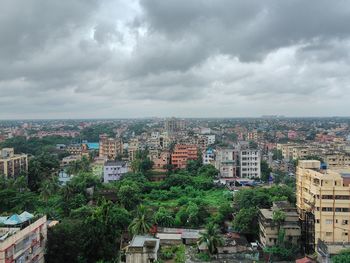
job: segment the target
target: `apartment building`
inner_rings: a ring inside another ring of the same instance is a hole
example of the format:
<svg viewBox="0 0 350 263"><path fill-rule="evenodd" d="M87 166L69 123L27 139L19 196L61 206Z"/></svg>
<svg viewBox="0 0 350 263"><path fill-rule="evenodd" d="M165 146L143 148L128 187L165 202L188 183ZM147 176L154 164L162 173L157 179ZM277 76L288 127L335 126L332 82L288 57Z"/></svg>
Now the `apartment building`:
<svg viewBox="0 0 350 263"><path fill-rule="evenodd" d="M228 178L237 177L238 175L238 152L236 149L232 148L218 148L216 152L215 168L218 169L222 178Z"/></svg>
<svg viewBox="0 0 350 263"><path fill-rule="evenodd" d="M22 173L26 173L28 170L28 158L26 154L15 154L13 148L4 148L0 150L0 175L3 175L8 178L14 178L18 177Z"/></svg>
<svg viewBox="0 0 350 263"><path fill-rule="evenodd" d="M261 154L260 150L254 149L242 149L240 152L240 162L239 160L240 166L240 177L243 178L260 178L261 176Z"/></svg>
<svg viewBox="0 0 350 263"><path fill-rule="evenodd" d="M328 169L324 170L320 169L320 162L313 160L303 160L299 162L296 173L296 189L297 207L300 219L302 223L302 229L303 239L307 252L312 252L317 246L317 251L327 251L328 255L336 254L341 249L345 248L346 246L350 247L350 169Z"/></svg>
<svg viewBox="0 0 350 263"><path fill-rule="evenodd" d="M274 202L271 209L259 209L259 232L260 242L263 247L275 246L277 243L279 233L279 228L284 230L285 236L285 241L298 246L301 236L301 228L299 222L299 217L296 208L290 205L289 201L281 201L277 202ZM282 211L285 215L285 219L278 227L278 223L273 220L274 211L278 210Z"/></svg>
<svg viewBox="0 0 350 263"><path fill-rule="evenodd" d="M19 215L15 214L9 217L7 216L0 216L0 263L7 263L16 262L27 263L31 262L44 263L44 255L45 245L47 238L47 221L46 216L36 218L28 212L24 212Z"/></svg>
<svg viewBox="0 0 350 263"><path fill-rule="evenodd" d="M140 144L138 139L136 138L132 139L128 142L128 159L131 163L134 159L135 160L137 152L140 150Z"/></svg>
<svg viewBox="0 0 350 263"><path fill-rule="evenodd" d="M153 165L153 169L156 171L163 171L167 170L165 168L170 162L170 153L167 151L163 151L165 152L161 152L157 158L151 159L152 160L154 164Z"/></svg>
<svg viewBox="0 0 350 263"><path fill-rule="evenodd" d="M125 250L126 258L126 263L145 263L156 262L157 260L157 256L160 244L160 240L156 238L149 236L147 236L135 235L129 245L127 246Z"/></svg>
<svg viewBox="0 0 350 263"><path fill-rule="evenodd" d="M101 135L100 134L99 149L99 156L103 158L107 158L109 160L115 160L117 156L122 154L123 152L123 144L121 139L119 138L110 138L105 134Z"/></svg>
<svg viewBox="0 0 350 263"><path fill-rule="evenodd" d="M171 133L177 132L185 129L186 127L186 125L185 120L183 120L175 118L170 118L165 120L165 124L164 127L166 132Z"/></svg>
<svg viewBox="0 0 350 263"><path fill-rule="evenodd" d="M212 149L208 149L208 150L204 152L202 157L203 161L203 164L206 165L211 164L215 164L215 155L213 150Z"/></svg>
<svg viewBox="0 0 350 263"><path fill-rule="evenodd" d="M171 156L171 163L174 167L176 169L182 169L186 168L188 160L196 160L198 157L198 149L196 145L188 144L176 144L173 152Z"/></svg>
<svg viewBox="0 0 350 263"><path fill-rule="evenodd" d="M335 168L350 167L350 155L348 154L344 154L340 153L338 154L327 154L322 156L322 158L327 165L328 168Z"/></svg>
<svg viewBox="0 0 350 263"><path fill-rule="evenodd" d="M103 175L104 183L107 183L120 180L120 178L128 172L128 166L126 162L112 161L107 161L104 163L103 172L104 170Z"/></svg>

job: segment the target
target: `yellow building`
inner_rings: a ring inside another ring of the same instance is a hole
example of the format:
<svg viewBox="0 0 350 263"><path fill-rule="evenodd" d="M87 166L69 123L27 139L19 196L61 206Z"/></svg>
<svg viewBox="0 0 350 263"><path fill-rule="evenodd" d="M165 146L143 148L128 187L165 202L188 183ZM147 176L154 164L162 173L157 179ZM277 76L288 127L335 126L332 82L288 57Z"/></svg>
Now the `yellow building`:
<svg viewBox="0 0 350 263"><path fill-rule="evenodd" d="M350 169L336 170L329 169L327 170L320 170L320 161L308 160L303 160L299 162L296 173L296 189L297 207L300 218L302 222L302 227L304 239L307 247L313 249L320 243L327 248L329 254L336 254L346 244L350 244Z"/></svg>
<svg viewBox="0 0 350 263"><path fill-rule="evenodd" d="M329 154L322 156L322 157L324 161L330 169L331 168L350 167L350 155L346 154L342 154L340 153L338 154Z"/></svg>
<svg viewBox="0 0 350 263"><path fill-rule="evenodd" d="M14 149L12 148L3 148L0 152L0 175L3 175L8 178L14 178L18 177L21 173L26 173L28 169L28 159L26 154L14 154Z"/></svg>
<svg viewBox="0 0 350 263"><path fill-rule="evenodd" d="M117 156L122 154L123 152L123 144L121 139L119 138L109 138L107 135L103 134L104 135L100 135L99 150L99 157L104 158L106 158L110 160L115 160Z"/></svg>

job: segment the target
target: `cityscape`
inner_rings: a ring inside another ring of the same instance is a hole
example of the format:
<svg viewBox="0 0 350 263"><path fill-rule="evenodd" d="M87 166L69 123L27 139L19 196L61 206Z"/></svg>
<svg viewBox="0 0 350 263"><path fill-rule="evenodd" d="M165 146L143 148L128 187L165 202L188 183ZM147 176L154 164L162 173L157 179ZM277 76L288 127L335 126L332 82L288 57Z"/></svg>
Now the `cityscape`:
<svg viewBox="0 0 350 263"><path fill-rule="evenodd" d="M350 263L350 2L322 0L75 0L1 0L0 8L0 263L332 263Z"/></svg>

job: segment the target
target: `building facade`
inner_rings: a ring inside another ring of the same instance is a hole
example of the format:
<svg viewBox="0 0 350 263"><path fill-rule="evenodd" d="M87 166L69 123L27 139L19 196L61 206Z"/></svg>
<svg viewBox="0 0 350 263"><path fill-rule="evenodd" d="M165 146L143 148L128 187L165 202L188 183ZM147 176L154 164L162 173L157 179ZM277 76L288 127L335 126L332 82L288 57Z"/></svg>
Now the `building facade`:
<svg viewBox="0 0 350 263"><path fill-rule="evenodd" d="M176 169L185 169L189 160L196 160L198 157L198 149L196 145L186 144L176 144L173 152L171 156L171 163L174 167Z"/></svg>
<svg viewBox="0 0 350 263"><path fill-rule="evenodd" d="M240 151L240 177L243 178L260 178L261 176L261 154L260 150L254 149L244 149Z"/></svg>
<svg viewBox="0 0 350 263"><path fill-rule="evenodd" d="M26 173L28 170L28 158L26 154L15 154L13 148L4 148L0 150L0 175L4 175L7 178L15 178L21 175L21 173Z"/></svg>
<svg viewBox="0 0 350 263"><path fill-rule="evenodd" d="M104 171L103 173L104 183L107 183L120 180L121 176L125 175L128 171L128 167L126 162L111 161L107 161L104 165Z"/></svg>
<svg viewBox="0 0 350 263"><path fill-rule="evenodd" d="M122 154L123 152L123 144L121 139L119 138L109 138L107 135L103 134L104 135L100 135L99 148L99 156L102 158L106 158L109 160L115 160L117 156Z"/></svg>
<svg viewBox="0 0 350 263"><path fill-rule="evenodd" d="M237 171L238 173L238 153L235 149L231 148L218 148L216 152L215 168L219 170L220 174L220 177L225 178L230 178L238 176Z"/></svg>
<svg viewBox="0 0 350 263"><path fill-rule="evenodd" d="M300 219L302 223L305 245L311 250L315 249L319 243L325 244L336 247L337 244L350 244L350 169L338 170L326 169L324 170L320 169L321 165L319 161L311 160L304 160L299 162L296 173L296 187L297 207ZM332 252L336 253L335 248Z"/></svg>
<svg viewBox="0 0 350 263"><path fill-rule="evenodd" d="M44 254L47 237L47 222L46 215L36 220L31 219L32 223L27 220L23 221L24 213L29 216L30 214L25 212L20 215L14 215L2 222L2 226L0 228L0 263L5 263L20 262L26 263L33 262L44 263ZM0 219L4 219L2 216Z"/></svg>

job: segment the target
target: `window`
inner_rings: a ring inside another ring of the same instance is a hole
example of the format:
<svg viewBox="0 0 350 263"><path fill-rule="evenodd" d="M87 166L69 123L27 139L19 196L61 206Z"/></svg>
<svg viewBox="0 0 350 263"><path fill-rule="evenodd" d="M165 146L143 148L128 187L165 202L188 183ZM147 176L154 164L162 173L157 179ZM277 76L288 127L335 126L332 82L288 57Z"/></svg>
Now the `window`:
<svg viewBox="0 0 350 263"><path fill-rule="evenodd" d="M343 220L342 223L342 225L348 225L348 220Z"/></svg>
<svg viewBox="0 0 350 263"><path fill-rule="evenodd" d="M332 234L332 232L326 232L326 236L331 236Z"/></svg>
<svg viewBox="0 0 350 263"><path fill-rule="evenodd" d="M320 220L318 219L316 219L316 223L319 224L320 222Z"/></svg>
<svg viewBox="0 0 350 263"><path fill-rule="evenodd" d="M325 223L326 221L326 224L332 224L333 222L334 221L330 219L326 219Z"/></svg>
<svg viewBox="0 0 350 263"><path fill-rule="evenodd" d="M332 212L333 210L333 208L331 207L324 207L323 206L322 211L327 212Z"/></svg>

